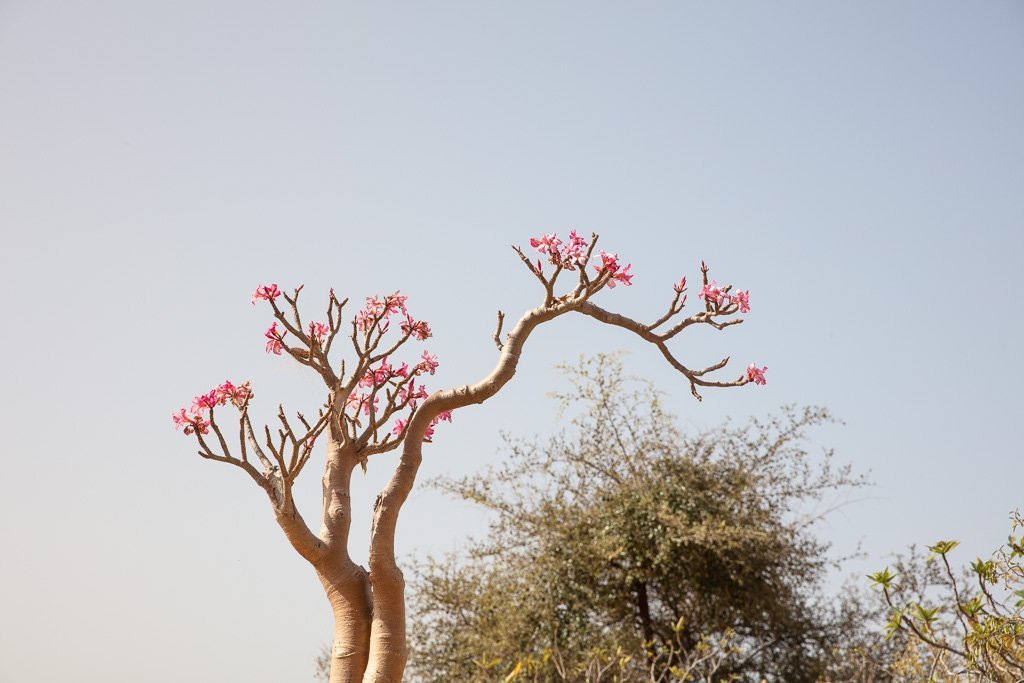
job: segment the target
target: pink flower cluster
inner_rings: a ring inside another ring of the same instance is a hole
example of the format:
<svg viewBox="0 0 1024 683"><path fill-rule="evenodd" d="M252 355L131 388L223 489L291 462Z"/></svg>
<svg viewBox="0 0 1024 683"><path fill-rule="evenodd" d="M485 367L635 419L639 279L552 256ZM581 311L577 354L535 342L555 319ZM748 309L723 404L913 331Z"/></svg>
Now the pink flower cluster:
<svg viewBox="0 0 1024 683"><path fill-rule="evenodd" d="M357 328L361 331L365 332L376 326L379 333L383 334L389 329L391 316L399 312L406 318L401 323L402 333L421 341L433 336L427 321L415 321L409 313L406 306L407 296L400 295L398 291L384 297L367 297L365 307L357 314L355 321Z"/></svg>
<svg viewBox="0 0 1024 683"><path fill-rule="evenodd" d="M277 355L281 355L283 348L283 338L288 332L281 333L277 329L277 322L275 322L265 331L265 336L268 340L265 347L266 353L273 353Z"/></svg>
<svg viewBox="0 0 1024 683"><path fill-rule="evenodd" d="M547 255L551 264L570 271L585 267L588 261L588 242L572 229L566 242L562 242L555 233L542 235L535 238L530 238L530 245L539 253ZM600 251L601 264L593 266L599 277L609 272L608 286L613 289L617 283L629 286L633 277L629 272L631 264L621 268L617 254ZM539 259L535 271L539 274L543 272L542 264Z"/></svg>
<svg viewBox="0 0 1024 683"><path fill-rule="evenodd" d="M597 272L599 277L604 275L609 272L611 275L607 283L610 288L615 288L617 281L626 286L630 286L633 275L628 273L632 264L627 264L625 268L620 268L619 259L618 255L614 253L607 253L601 249L600 254L602 262L600 266L593 266Z"/></svg>
<svg viewBox="0 0 1024 683"><path fill-rule="evenodd" d="M277 285L272 283L273 284L266 285L260 284L253 293L251 302L254 306L258 299L272 301L282 294Z"/></svg>
<svg viewBox="0 0 1024 683"><path fill-rule="evenodd" d="M210 422L206 419L207 411L218 405L224 405L229 402L239 408L252 396L248 381L239 386L227 381L204 394L194 397L193 403L189 410L181 408L171 416L176 429L184 427L184 434L189 435L195 432L204 435L208 433Z"/></svg>
<svg viewBox="0 0 1024 683"><path fill-rule="evenodd" d="M768 369L767 366L760 368L757 367L755 363L751 363L746 370L746 376L748 380L758 385L766 385L765 373Z"/></svg>
<svg viewBox="0 0 1024 683"><path fill-rule="evenodd" d="M309 335L312 340L319 344L322 344L325 338L330 334L331 330L327 324L316 322L311 322L309 326Z"/></svg>
<svg viewBox="0 0 1024 683"><path fill-rule="evenodd" d="M587 254L589 243L572 229L567 240L564 244L555 233L542 235L538 238L529 239L530 244L537 252L547 255L550 263L566 270L574 271L577 267L585 266L588 258ZM536 271L540 272L542 268L539 260Z"/></svg>
<svg viewBox="0 0 1024 683"><path fill-rule="evenodd" d="M732 304L737 304L740 313L747 313L750 311L749 298L749 290L743 290L732 293L728 292L728 287L718 287L716 280L712 280L705 284L698 296L704 299L709 303L713 303L720 308L726 307Z"/></svg>
<svg viewBox="0 0 1024 683"><path fill-rule="evenodd" d="M435 429L439 422L444 421L451 423L452 419L452 411L443 411L432 419L425 431L423 440L430 443L435 432ZM404 419L398 419L392 431L393 435L400 436L405 432L408 422Z"/></svg>
<svg viewBox="0 0 1024 683"><path fill-rule="evenodd" d="M427 397L427 389L421 384L417 385L415 377L424 374L434 374L439 365L437 357L424 350L420 362L410 368L406 362L396 368L385 357L377 367L368 369L358 382L358 387L371 390L365 393L354 392L347 398L346 407L368 415L372 406L375 411L378 404L376 390L388 383L398 388L395 399L398 406L415 409L419 400ZM408 383L402 384L402 380L410 378Z"/></svg>

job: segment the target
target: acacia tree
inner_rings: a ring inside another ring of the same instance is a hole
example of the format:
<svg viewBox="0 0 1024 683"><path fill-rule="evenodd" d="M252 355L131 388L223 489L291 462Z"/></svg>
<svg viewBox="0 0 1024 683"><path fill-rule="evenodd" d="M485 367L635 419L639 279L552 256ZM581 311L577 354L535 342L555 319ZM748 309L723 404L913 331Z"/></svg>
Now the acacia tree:
<svg viewBox="0 0 1024 683"><path fill-rule="evenodd" d="M428 393L421 379L436 372L437 357L424 350L414 365L394 361L412 340L422 341L432 336L428 322L411 317L402 294L370 297L348 326L344 324L345 301L330 291L325 322L304 322L299 305L301 286L288 295L275 284L260 285L251 297L270 306L275 321L266 332L266 352L287 355L318 374L326 386L326 400L314 420L299 414L291 421L281 405L278 409L279 426L256 431L248 411L254 395L248 382L238 385L227 382L194 399L192 407L174 413L174 424L196 439L201 457L239 467L267 494L280 527L295 550L313 566L332 607L335 624L329 679L332 683L396 683L402 680L407 658L406 635L405 582L395 557L395 533L399 513L415 482L424 442L431 442L439 421L451 421L453 411L491 398L514 376L526 341L537 327L562 315L577 313L628 331L655 346L670 365L688 381L692 394L700 400L699 387L728 387L765 382L765 369L752 364L735 380L714 380L709 374L725 367L730 358L693 370L671 352L667 343L689 327L706 324L720 330L743 321L735 314L749 312L749 294L708 280L708 267L702 263L702 309L686 317L681 316L686 300L686 277L673 286L675 293L664 315L647 324L595 304L592 299L603 290L632 283L631 264L622 267L616 253L596 252L597 234L587 240L573 231L564 243L553 233L529 240L540 257L534 265L519 246L512 248L543 289L543 302L525 312L503 338L504 314L499 310L493 340L500 354L492 371L478 382ZM349 554L352 473L357 465L366 468L370 458L399 451L393 475L375 500L367 569L354 563ZM314 534L298 510L291 490L321 436L326 443L321 529ZM231 446L214 412L229 404L238 410L236 446ZM351 344L351 357L335 359L336 341L347 336ZM574 281L562 287L567 271Z"/></svg>

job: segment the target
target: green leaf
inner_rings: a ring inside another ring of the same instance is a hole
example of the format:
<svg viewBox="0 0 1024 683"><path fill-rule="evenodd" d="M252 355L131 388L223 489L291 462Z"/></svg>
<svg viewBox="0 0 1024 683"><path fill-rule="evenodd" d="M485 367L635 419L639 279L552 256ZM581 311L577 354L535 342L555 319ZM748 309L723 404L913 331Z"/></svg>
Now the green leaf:
<svg viewBox="0 0 1024 683"><path fill-rule="evenodd" d="M927 547L930 551L938 555L944 555L952 550L959 545L959 541L953 540L949 541L937 541L934 545Z"/></svg>
<svg viewBox="0 0 1024 683"><path fill-rule="evenodd" d="M869 580L878 585L888 588L897 575L891 573L887 566L884 570L868 575Z"/></svg>

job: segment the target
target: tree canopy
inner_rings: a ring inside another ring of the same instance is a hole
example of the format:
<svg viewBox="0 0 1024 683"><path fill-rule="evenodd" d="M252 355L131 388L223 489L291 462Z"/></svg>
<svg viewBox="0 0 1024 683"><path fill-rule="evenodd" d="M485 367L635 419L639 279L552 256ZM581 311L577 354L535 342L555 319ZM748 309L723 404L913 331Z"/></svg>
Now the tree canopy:
<svg viewBox="0 0 1024 683"><path fill-rule="evenodd" d="M850 647L863 615L851 603L831 604L823 598L822 581L829 564L828 545L813 534L814 523L838 495L865 483L846 466L837 466L830 451L812 454L805 444L806 430L833 420L827 409L784 409L780 416L686 435L676 426L651 383L626 378L619 357L603 355L563 368L572 390L554 396L564 410L581 406L564 431L544 441L508 440L508 456L498 465L469 477L436 481L444 491L494 512L489 534L474 545L466 558L435 558L417 576L411 667L415 681L733 680L802 682L819 680L836 662L835 652Z"/></svg>

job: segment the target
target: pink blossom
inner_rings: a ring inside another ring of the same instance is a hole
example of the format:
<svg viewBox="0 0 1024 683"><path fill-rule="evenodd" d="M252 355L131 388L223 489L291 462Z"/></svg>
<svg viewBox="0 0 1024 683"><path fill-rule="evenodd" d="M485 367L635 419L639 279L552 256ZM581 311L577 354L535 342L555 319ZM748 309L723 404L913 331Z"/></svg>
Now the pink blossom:
<svg viewBox="0 0 1024 683"><path fill-rule="evenodd" d="M751 363L746 370L746 376L749 381L759 385L766 385L766 380L764 374L767 370L767 365L759 369L755 363Z"/></svg>
<svg viewBox="0 0 1024 683"><path fill-rule="evenodd" d="M577 234L575 230L572 230L561 252L562 266L569 270L574 270L574 266L585 266L587 255L588 242Z"/></svg>
<svg viewBox="0 0 1024 683"><path fill-rule="evenodd" d="M557 257L559 248L561 242L555 233L550 234L544 234L539 238L530 238L530 245L536 249L539 253L547 254L552 257Z"/></svg>
<svg viewBox="0 0 1024 683"><path fill-rule="evenodd" d="M708 302L712 302L720 306L727 305L730 303L730 295L722 288L718 287L716 280L712 280L705 284L698 296L705 299Z"/></svg>
<svg viewBox="0 0 1024 683"><path fill-rule="evenodd" d="M265 331L265 336L268 340L265 347L265 351L268 353L273 353L277 355L281 355L283 349L282 336L277 329L277 323L275 322Z"/></svg>
<svg viewBox="0 0 1024 683"><path fill-rule="evenodd" d="M596 270L600 273L607 271L613 274L617 272L620 266L618 262L619 256L615 253L609 253L602 250L599 252L602 262L600 266L594 266Z"/></svg>
<svg viewBox="0 0 1024 683"><path fill-rule="evenodd" d="M309 328L310 337L317 342L320 343L330 334L330 327L323 323L315 322L311 322Z"/></svg>
<svg viewBox="0 0 1024 683"><path fill-rule="evenodd" d="M208 429L210 422L204 419L201 415L189 416L184 408L180 408L178 412L171 415L176 429L184 427L184 434L187 435L197 432L204 435L208 433Z"/></svg>
<svg viewBox="0 0 1024 683"><path fill-rule="evenodd" d="M408 297L399 294L399 290L387 296L384 304L385 308L385 315L389 316L394 313L401 311L403 314L407 314L406 303Z"/></svg>
<svg viewBox="0 0 1024 683"><path fill-rule="evenodd" d="M380 366L367 372L372 376L372 386L381 386L393 377L393 371L391 365L387 363L387 359L386 357L381 360Z"/></svg>
<svg viewBox="0 0 1024 683"><path fill-rule="evenodd" d="M207 393L199 396L194 397L193 404L189 412L195 415L201 415L207 410L216 406L219 400L216 390L214 389Z"/></svg>
<svg viewBox="0 0 1024 683"><path fill-rule="evenodd" d="M218 386L215 390L221 402L232 397L238 388L229 380L225 380L225 382Z"/></svg>
<svg viewBox="0 0 1024 683"><path fill-rule="evenodd" d="M253 293L251 302L254 306L257 300L258 299L271 300L271 301L281 295L281 291L278 289L278 285L273 283L268 285L259 285Z"/></svg>
<svg viewBox="0 0 1024 683"><path fill-rule="evenodd" d="M686 287L686 277L683 277L677 284L673 285L673 289L678 293L682 293Z"/></svg>
<svg viewBox="0 0 1024 683"><path fill-rule="evenodd" d="M418 399L424 399L428 396L425 386L421 385L417 388L414 378L407 386L399 391L397 397L399 406L407 405L413 409L416 409Z"/></svg>
<svg viewBox="0 0 1024 683"><path fill-rule="evenodd" d="M451 411L443 411L433 418L425 431L423 440L427 442L431 441L435 432L435 428L439 423L441 421L451 422L452 415Z"/></svg>
<svg viewBox="0 0 1024 683"><path fill-rule="evenodd" d="M407 422L405 419L397 419L391 433L397 436L402 434L405 429Z"/></svg>
<svg viewBox="0 0 1024 683"><path fill-rule="evenodd" d="M749 290L736 291L731 297L733 301L738 304L740 313L747 313L750 311L749 300Z"/></svg>
<svg viewBox="0 0 1024 683"><path fill-rule="evenodd" d="M230 381L226 381L215 389L219 405L223 405L229 401L237 406L241 406L244 401L251 396L251 391L247 383L237 386L233 385Z"/></svg>
<svg viewBox="0 0 1024 683"><path fill-rule="evenodd" d="M356 314L355 321L356 325L359 330L363 332L367 331L377 318L378 313L368 309L363 309Z"/></svg>
<svg viewBox="0 0 1024 683"><path fill-rule="evenodd" d="M365 414L369 414L372 406L374 410L378 407L379 397L373 395L371 403L371 394L367 393L361 393L353 392L346 400L346 409L354 408L355 412L361 411Z"/></svg>
<svg viewBox="0 0 1024 683"><path fill-rule="evenodd" d="M375 320L378 321L379 331L382 335L387 331L389 324L387 320L391 315L400 312L408 317L406 305L407 297L397 291L392 294L386 296L382 299L376 296L366 298L366 304L363 310L359 311L355 319L358 329L365 332L371 326Z"/></svg>
<svg viewBox="0 0 1024 683"><path fill-rule="evenodd" d="M417 372L429 372L429 374L433 375L439 365L436 355L431 355L428 351L424 351L421 356L422 360L416 367Z"/></svg>
<svg viewBox="0 0 1024 683"><path fill-rule="evenodd" d="M361 407L364 414L369 415L371 411L371 407L375 412L379 403L379 396L373 396L371 401L369 396L367 396L362 399L361 403Z"/></svg>
<svg viewBox="0 0 1024 683"><path fill-rule="evenodd" d="M388 312L388 307L386 302L382 301L377 297L366 297L366 304L362 310L358 312L355 319L358 329L365 332L376 321L386 319Z"/></svg>
<svg viewBox="0 0 1024 683"><path fill-rule="evenodd" d="M416 339L422 341L432 336L429 324L425 321L414 321L407 313L406 318L406 322L402 323L401 328L403 334L407 334Z"/></svg>
<svg viewBox="0 0 1024 683"><path fill-rule="evenodd" d="M172 414L172 419L176 430L191 423L191 419L186 412L186 408L180 408L178 412Z"/></svg>
<svg viewBox="0 0 1024 683"><path fill-rule="evenodd" d="M613 275L611 279L609 279L608 284L609 288L615 288L616 282L620 282L625 286L631 286L631 281L634 275L627 273L631 267L631 264L627 264L627 266Z"/></svg>
<svg viewBox="0 0 1024 683"><path fill-rule="evenodd" d="M210 423L209 421L204 419L200 416L197 416L191 420L189 426L186 426L184 430L184 434L189 435L195 432L205 435L208 434Z"/></svg>
<svg viewBox="0 0 1024 683"><path fill-rule="evenodd" d="M407 373L408 366L405 364L396 371L387 361L386 356L377 368L368 369L360 380L358 384L361 388L377 387L381 386L396 376L404 377Z"/></svg>

